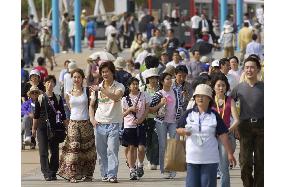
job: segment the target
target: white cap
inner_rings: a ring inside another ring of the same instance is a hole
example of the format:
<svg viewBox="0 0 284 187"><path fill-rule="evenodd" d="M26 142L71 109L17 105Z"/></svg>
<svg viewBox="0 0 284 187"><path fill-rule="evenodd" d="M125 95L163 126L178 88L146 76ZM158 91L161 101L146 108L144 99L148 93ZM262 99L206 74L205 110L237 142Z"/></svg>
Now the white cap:
<svg viewBox="0 0 284 187"><path fill-rule="evenodd" d="M217 59L213 61L211 65L213 67L219 67L220 66L219 63L219 59L218 61Z"/></svg>
<svg viewBox="0 0 284 187"><path fill-rule="evenodd" d="M75 61L70 59L69 61L71 62L68 64L68 68L69 72L77 68L77 65Z"/></svg>
<svg viewBox="0 0 284 187"><path fill-rule="evenodd" d="M40 77L40 72L38 70L35 69L31 70L31 71L29 76L34 75L36 75Z"/></svg>

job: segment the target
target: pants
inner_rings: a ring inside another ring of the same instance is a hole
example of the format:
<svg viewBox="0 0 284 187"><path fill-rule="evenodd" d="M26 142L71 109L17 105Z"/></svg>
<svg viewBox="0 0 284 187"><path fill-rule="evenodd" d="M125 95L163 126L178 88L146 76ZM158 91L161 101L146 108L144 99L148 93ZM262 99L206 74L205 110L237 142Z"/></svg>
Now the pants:
<svg viewBox="0 0 284 187"><path fill-rule="evenodd" d="M55 177L58 169L59 167L59 143L54 142L52 141L48 141L47 133L47 129L45 123L40 123L38 128L37 131L37 135L39 150L40 158L41 170L45 178L46 177L51 177L51 176ZM50 150L50 159L49 156L49 151L47 150Z"/></svg>
<svg viewBox="0 0 284 187"><path fill-rule="evenodd" d="M240 153L239 157L241 169L241 176L243 183L244 187L264 187L264 120L262 119L255 123L252 123L247 120L243 120L239 125L240 145ZM254 170L254 176L251 175ZM254 160L254 165L253 163Z"/></svg>
<svg viewBox="0 0 284 187"><path fill-rule="evenodd" d="M69 36L70 40L71 48L74 52L75 50L75 36Z"/></svg>
<svg viewBox="0 0 284 187"><path fill-rule="evenodd" d="M32 125L32 118L27 115L26 114L23 118L22 124L22 128L21 128L24 133L25 137L28 137L32 135L31 131Z"/></svg>
<svg viewBox="0 0 284 187"><path fill-rule="evenodd" d="M123 48L129 48L131 45L130 41L130 37L127 35L123 35Z"/></svg>
<svg viewBox="0 0 284 187"><path fill-rule="evenodd" d="M234 47L225 47L224 50L224 57L227 58L234 56Z"/></svg>
<svg viewBox="0 0 284 187"><path fill-rule="evenodd" d="M244 49L240 49L240 58L239 56L240 63L243 63L245 54L246 54L246 48L242 48Z"/></svg>
<svg viewBox="0 0 284 187"><path fill-rule="evenodd" d="M165 172L164 167L164 158L166 146L167 140L167 135L169 132L169 137L172 138L176 138L176 124L174 123L169 123L165 122L161 123L160 122L156 122L156 127L158 135L159 149L159 157L160 169L161 173L163 173Z"/></svg>
<svg viewBox="0 0 284 187"><path fill-rule="evenodd" d="M118 166L119 162L118 158L119 144L119 123L103 124L99 123L96 127L96 144L98 159L100 167L101 177L116 177L118 172Z"/></svg>
<svg viewBox="0 0 284 187"><path fill-rule="evenodd" d="M94 48L95 35L94 37L94 35L90 35L89 34L88 39L89 48Z"/></svg>
<svg viewBox="0 0 284 187"><path fill-rule="evenodd" d="M219 168L221 176L221 187L230 187L230 181L229 166L228 155L225 149L223 144L222 144L220 140L218 140L219 156L220 157ZM231 132L229 135L228 133L229 138L233 151L235 150L236 146L236 141L234 136Z"/></svg>
<svg viewBox="0 0 284 187"><path fill-rule="evenodd" d="M156 123L153 118L148 118L145 123L146 131L146 155L147 159L150 163L152 165L159 165L159 148L157 131L155 127L155 123Z"/></svg>
<svg viewBox="0 0 284 187"><path fill-rule="evenodd" d="M186 187L216 187L217 185L217 179L216 179L218 163L208 164L193 164L187 163L187 170L186 183Z"/></svg>
<svg viewBox="0 0 284 187"><path fill-rule="evenodd" d="M62 50L64 51L68 51L69 47L70 47L70 43L69 39L68 34L63 34L62 37Z"/></svg>
<svg viewBox="0 0 284 187"><path fill-rule="evenodd" d="M28 66L32 65L35 57L35 52L34 45L32 41L28 42L23 44L23 60L25 61L25 65Z"/></svg>

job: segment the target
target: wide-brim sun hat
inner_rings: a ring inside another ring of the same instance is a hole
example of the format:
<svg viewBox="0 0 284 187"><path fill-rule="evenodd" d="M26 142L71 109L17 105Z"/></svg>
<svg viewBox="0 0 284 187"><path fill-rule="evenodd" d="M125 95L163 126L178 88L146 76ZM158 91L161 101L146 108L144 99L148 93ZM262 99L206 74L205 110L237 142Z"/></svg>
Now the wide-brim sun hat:
<svg viewBox="0 0 284 187"><path fill-rule="evenodd" d="M206 84L199 84L196 88L194 93L193 96L194 97L197 95L205 95L207 96L211 99L213 99L212 96L213 91L211 87Z"/></svg>
<svg viewBox="0 0 284 187"><path fill-rule="evenodd" d="M118 17L115 15L111 17L111 21L118 21Z"/></svg>
<svg viewBox="0 0 284 187"><path fill-rule="evenodd" d="M205 63L209 63L209 58L207 56L203 56L200 58L200 62Z"/></svg>
<svg viewBox="0 0 284 187"><path fill-rule="evenodd" d="M35 70L31 70L29 77L31 77L33 75L38 75L36 76L40 77L40 72L38 70L34 69Z"/></svg>
<svg viewBox="0 0 284 187"><path fill-rule="evenodd" d="M175 67L171 65L167 65L169 66L166 66L166 69L162 72L164 73L168 73L172 75L173 77L175 73Z"/></svg>
<svg viewBox="0 0 284 187"><path fill-rule="evenodd" d="M27 91L27 96L30 97L31 96L31 92L38 92L36 93L41 94L44 93L40 90L39 89L37 86L32 86L28 92Z"/></svg>
<svg viewBox="0 0 284 187"><path fill-rule="evenodd" d="M158 69L156 68L149 68L151 69L146 69L144 72L144 78L146 79L152 77L159 77L158 72L157 73Z"/></svg>
<svg viewBox="0 0 284 187"><path fill-rule="evenodd" d="M114 66L117 68L125 68L126 66L126 62L124 58L122 57L117 57L117 58L114 62Z"/></svg>
<svg viewBox="0 0 284 187"><path fill-rule="evenodd" d="M70 60L70 64L69 62L68 67L69 72L72 71L77 68L77 65L75 61L74 60Z"/></svg>

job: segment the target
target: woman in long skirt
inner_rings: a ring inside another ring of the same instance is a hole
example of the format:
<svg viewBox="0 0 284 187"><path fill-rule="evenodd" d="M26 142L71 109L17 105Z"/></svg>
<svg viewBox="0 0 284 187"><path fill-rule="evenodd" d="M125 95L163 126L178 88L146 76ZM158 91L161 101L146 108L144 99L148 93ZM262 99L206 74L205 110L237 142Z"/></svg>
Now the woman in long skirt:
<svg viewBox="0 0 284 187"><path fill-rule="evenodd" d="M92 181L92 178L95 167L96 161L96 154L95 139L93 127L89 121L88 104L88 96L87 89L82 87L83 80L85 77L83 71L80 69L76 69L71 72L71 76L73 80L73 90L69 93L66 94L68 95L67 102L71 111L70 121L68 126L67 137L64 145L62 149L62 154L60 158L60 165L58 175L68 180L72 183L76 183L77 181L82 179L85 181Z"/></svg>

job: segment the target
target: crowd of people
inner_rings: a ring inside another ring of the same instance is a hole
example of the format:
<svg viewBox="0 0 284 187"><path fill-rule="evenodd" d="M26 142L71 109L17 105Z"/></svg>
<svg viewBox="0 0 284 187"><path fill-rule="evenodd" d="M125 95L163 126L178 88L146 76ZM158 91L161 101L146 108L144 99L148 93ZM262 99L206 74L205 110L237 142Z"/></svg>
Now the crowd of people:
<svg viewBox="0 0 284 187"><path fill-rule="evenodd" d="M258 35L244 22L244 27L238 32L238 41L241 53L240 58L233 56L237 42L233 24L227 19L219 38L214 32L211 21L197 12L192 19L196 42L207 42L216 47L219 39L225 56L220 59L213 59L211 54L203 55L201 49L188 50L182 41L174 36L175 30L168 24L166 36L151 18L143 32L136 28L131 15L125 14L120 29L116 24L118 18L114 15L106 29L107 42L105 50L112 55L114 60L106 59L99 55L89 56L85 68L80 68L74 59L66 59L58 80L61 91L59 95L54 93L53 89L57 82L56 77L47 73L46 60L50 61L52 70L53 64L46 47L51 45L44 36L43 57L37 58L38 66L27 72L24 68L32 64L33 58L24 52L22 63L22 129L24 133L24 143L36 144L37 139L39 148L41 169L46 181L57 180L56 174L72 183L92 180L97 158L99 164L101 180L105 182L117 183L119 162L118 154L120 145L124 147L125 163L129 170L129 180L137 180L144 176L145 168L145 156L151 170L159 169L163 179L175 179L177 172L165 170L164 162L168 138L178 139L184 135L186 142L186 156L187 174L185 182L187 187L217 186L217 173L221 174L221 187L230 187L230 167L236 166L235 151L237 138L240 143L240 156L241 177L244 186L264 186L264 100L263 47L258 41ZM94 49L95 31L95 20L87 20L84 30L90 42L89 47ZM26 22L22 34L24 49L29 47L30 36L27 30L30 24ZM71 39L64 35L67 43L62 45L63 51L67 51L71 42L71 49L74 45L70 29L67 33ZM128 60L120 56L121 48L130 48L131 56ZM75 19L68 22L68 14L64 14L62 28ZM64 142L62 152L59 156L59 143ZM122 47L120 41L120 32L123 37ZM45 34L49 33L48 28L44 28ZM67 134L60 131L63 126Z"/></svg>

